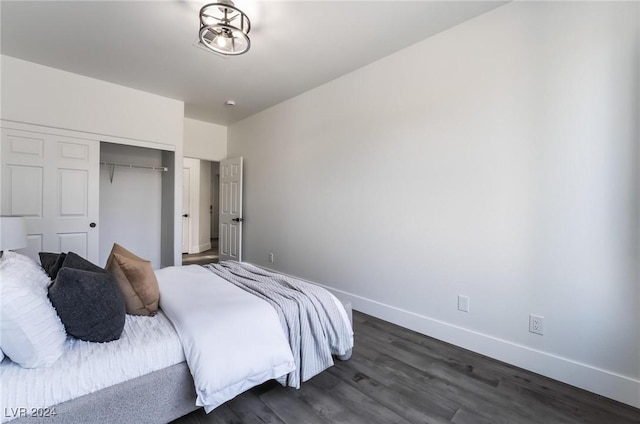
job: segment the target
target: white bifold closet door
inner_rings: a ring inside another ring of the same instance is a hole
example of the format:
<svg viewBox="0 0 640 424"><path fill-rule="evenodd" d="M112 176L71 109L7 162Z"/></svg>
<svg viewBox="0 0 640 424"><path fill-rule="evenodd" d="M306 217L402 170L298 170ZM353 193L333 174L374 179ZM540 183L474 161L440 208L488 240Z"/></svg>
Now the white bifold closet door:
<svg viewBox="0 0 640 424"><path fill-rule="evenodd" d="M60 252L73 251L94 263L98 263L99 169L99 141L82 139L29 131L2 129L1 176L2 201L0 211L2 215L26 216L29 247L23 251L36 260L39 251Z"/></svg>

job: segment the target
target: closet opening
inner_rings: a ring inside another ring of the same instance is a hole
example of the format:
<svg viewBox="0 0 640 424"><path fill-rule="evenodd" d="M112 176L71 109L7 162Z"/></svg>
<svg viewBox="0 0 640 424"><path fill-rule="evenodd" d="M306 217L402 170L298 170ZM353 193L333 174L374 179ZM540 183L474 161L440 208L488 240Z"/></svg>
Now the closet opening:
<svg viewBox="0 0 640 424"><path fill-rule="evenodd" d="M135 254L145 259L150 260L154 269L173 264L173 248L174 218L173 210L174 198L174 152L106 142L100 142L100 154L99 263L104 265L114 243L118 243Z"/></svg>

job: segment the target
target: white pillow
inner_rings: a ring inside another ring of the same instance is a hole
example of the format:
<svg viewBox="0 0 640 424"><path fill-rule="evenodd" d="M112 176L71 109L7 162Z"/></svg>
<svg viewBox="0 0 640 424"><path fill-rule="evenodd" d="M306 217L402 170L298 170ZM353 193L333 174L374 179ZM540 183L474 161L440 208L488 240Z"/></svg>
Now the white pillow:
<svg viewBox="0 0 640 424"><path fill-rule="evenodd" d="M27 264L32 268L43 269L40 265L32 259L25 255L20 254L16 252L10 251L5 251L0 259L0 263L7 261L11 263L15 263L16 261L23 262ZM49 287L52 282L50 278L45 279L37 279L28 281L29 284L35 284L39 286L43 286L45 289ZM0 285L2 284L0 280Z"/></svg>
<svg viewBox="0 0 640 424"><path fill-rule="evenodd" d="M47 287L51 281L39 265L25 256L12 252L0 261L0 340L2 340L2 351L13 361L26 368L33 368L51 365L62 355L66 334L63 325L47 296Z"/></svg>
<svg viewBox="0 0 640 424"><path fill-rule="evenodd" d="M20 260L25 261L29 263L36 263L35 261L27 256L10 250L6 250L5 252L4 250L2 257L1 256L1 261L12 260Z"/></svg>

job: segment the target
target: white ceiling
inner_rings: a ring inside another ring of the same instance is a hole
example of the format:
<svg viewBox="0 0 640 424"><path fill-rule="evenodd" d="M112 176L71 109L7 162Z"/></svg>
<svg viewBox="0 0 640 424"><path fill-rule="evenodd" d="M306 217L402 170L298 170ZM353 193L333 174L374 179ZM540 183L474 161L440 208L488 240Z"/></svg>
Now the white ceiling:
<svg viewBox="0 0 640 424"><path fill-rule="evenodd" d="M247 1L237 0L235 4L247 13L252 22L251 38L252 47L245 55L225 58L196 47L199 27L198 10L208 1L4 1L0 3L1 53L10 56L184 101L186 117L227 125L288 99L501 5L504 1ZM238 104L233 108L223 105L229 98Z"/></svg>

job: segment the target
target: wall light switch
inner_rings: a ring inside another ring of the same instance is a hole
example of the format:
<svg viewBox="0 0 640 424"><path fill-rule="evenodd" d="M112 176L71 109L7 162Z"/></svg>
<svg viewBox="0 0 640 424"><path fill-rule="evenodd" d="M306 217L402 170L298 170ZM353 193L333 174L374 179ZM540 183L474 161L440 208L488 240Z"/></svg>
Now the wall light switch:
<svg viewBox="0 0 640 424"><path fill-rule="evenodd" d="M470 300L468 296L458 295L458 310L465 312L469 312Z"/></svg>

